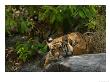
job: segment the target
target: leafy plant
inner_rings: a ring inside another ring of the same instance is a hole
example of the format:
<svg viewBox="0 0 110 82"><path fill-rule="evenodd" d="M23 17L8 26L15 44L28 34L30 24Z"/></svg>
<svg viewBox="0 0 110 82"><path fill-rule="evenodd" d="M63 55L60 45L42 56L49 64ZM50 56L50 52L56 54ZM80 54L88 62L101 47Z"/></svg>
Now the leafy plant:
<svg viewBox="0 0 110 82"><path fill-rule="evenodd" d="M27 9L22 6L8 6L10 5L6 6L5 13L6 11L5 15L6 13L5 17L6 15L6 33L10 34L10 36L13 32L13 29L16 29L16 31L22 34L26 33L30 30L28 29L31 29L30 25L31 27L33 23L32 22L29 18L28 15L29 12L26 10Z"/></svg>
<svg viewBox="0 0 110 82"><path fill-rule="evenodd" d="M16 47L16 51L18 55L18 58L24 61L24 62L30 58L32 57L32 53L29 47L31 46L27 43L17 43Z"/></svg>
<svg viewBox="0 0 110 82"><path fill-rule="evenodd" d="M29 34L31 30L33 32L30 34L35 33L32 35L41 34L37 36L39 36L43 34L45 34L44 31L46 29L51 29L57 31L59 31L59 29L62 29L63 33L69 32L78 31L82 30L82 32L89 31L91 30L89 29L95 29L96 23L96 21L97 11L99 15L99 13L104 11L105 7L101 6L93 5L61 5L56 5L50 6L46 5L40 6L32 6L26 5L28 6L21 5L17 6L11 5L12 6L8 5L6 7L6 32L9 34L14 33L9 30L12 30L14 28L21 34ZM33 20L30 19L32 19L31 16L33 16L36 15L37 17L37 21ZM45 25L42 25L43 24Z"/></svg>
<svg viewBox="0 0 110 82"><path fill-rule="evenodd" d="M18 58L24 61L25 63L25 61L31 59L29 58L33 58L32 57L37 50L39 54L44 55L45 55L45 54L47 51L47 46L43 44L39 43L34 43L32 39L28 39L30 40L24 43L18 42L17 41L16 47L16 51L18 55Z"/></svg>
<svg viewBox="0 0 110 82"><path fill-rule="evenodd" d="M45 20L50 23L53 27L62 27L64 28L64 32L67 31L72 28L75 29L75 27L78 27L76 26L80 24L79 23L84 26L85 26L86 23L91 23L90 22L89 20L95 17L96 15L96 6L70 6L72 5L66 6L62 6L63 5L59 6L42 6L42 10L39 12L39 16L40 20L46 21ZM93 21L92 24L94 21L93 19ZM82 21L83 19L83 23ZM89 25L91 24L87 24Z"/></svg>

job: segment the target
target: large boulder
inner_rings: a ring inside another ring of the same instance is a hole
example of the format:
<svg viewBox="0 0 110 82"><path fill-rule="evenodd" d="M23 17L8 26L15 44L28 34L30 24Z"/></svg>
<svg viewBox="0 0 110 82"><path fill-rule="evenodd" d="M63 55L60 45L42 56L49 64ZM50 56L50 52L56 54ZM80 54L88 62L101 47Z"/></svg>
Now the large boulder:
<svg viewBox="0 0 110 82"><path fill-rule="evenodd" d="M100 53L98 54L86 54L79 56L74 56L62 59L63 60L56 62L58 63L53 63L47 66L45 70L43 71L50 72L71 72L69 71L74 72L106 72L106 54L104 53Z"/></svg>

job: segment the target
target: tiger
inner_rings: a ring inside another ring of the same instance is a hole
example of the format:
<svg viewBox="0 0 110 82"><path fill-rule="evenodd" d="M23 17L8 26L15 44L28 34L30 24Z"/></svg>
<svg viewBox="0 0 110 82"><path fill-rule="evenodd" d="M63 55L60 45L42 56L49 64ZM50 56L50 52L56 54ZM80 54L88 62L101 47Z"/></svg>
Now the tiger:
<svg viewBox="0 0 110 82"><path fill-rule="evenodd" d="M46 42L49 48L49 51L46 56L45 60L44 67L50 63L52 62L50 61L58 60L63 57L75 55L81 55L87 53L88 49L88 44L84 36L82 36L84 35L78 32L73 32L68 34L67 34L63 36L58 37L54 39L50 38L46 41L48 42Z"/></svg>

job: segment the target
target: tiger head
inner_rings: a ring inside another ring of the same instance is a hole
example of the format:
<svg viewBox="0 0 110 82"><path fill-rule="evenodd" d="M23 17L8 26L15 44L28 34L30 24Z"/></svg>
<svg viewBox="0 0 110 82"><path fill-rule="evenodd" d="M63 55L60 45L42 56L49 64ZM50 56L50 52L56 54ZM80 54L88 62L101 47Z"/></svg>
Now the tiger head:
<svg viewBox="0 0 110 82"><path fill-rule="evenodd" d="M45 59L45 63L44 66L45 66L50 63L56 61L60 58L61 58L61 43L58 39L57 41L54 39L50 37L51 38L48 38L47 42L46 42L49 49L48 53L47 54Z"/></svg>
<svg viewBox="0 0 110 82"><path fill-rule="evenodd" d="M47 53L45 62L44 66L45 66L53 61L54 61L58 60L62 58L68 54L72 54L73 52L73 48L69 42L70 41L63 40L60 38L56 39L58 40L54 39L51 38L48 42L47 40L47 44L49 48L49 52Z"/></svg>

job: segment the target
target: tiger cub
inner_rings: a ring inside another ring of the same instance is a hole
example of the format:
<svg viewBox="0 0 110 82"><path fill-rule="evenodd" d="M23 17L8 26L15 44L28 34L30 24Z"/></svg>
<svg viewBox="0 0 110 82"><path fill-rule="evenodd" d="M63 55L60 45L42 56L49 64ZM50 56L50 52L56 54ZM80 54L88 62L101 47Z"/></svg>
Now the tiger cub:
<svg viewBox="0 0 110 82"><path fill-rule="evenodd" d="M49 46L50 51L47 53L45 62L44 66L45 66L49 63L54 60L57 60L65 56L72 55L80 55L85 53L86 51L86 46L87 44L81 33L77 32L73 32L75 33L71 33L60 37L53 39L51 37L49 41L47 41L48 48Z"/></svg>

